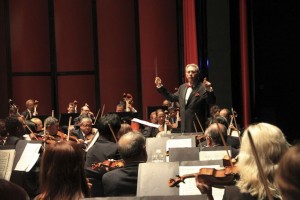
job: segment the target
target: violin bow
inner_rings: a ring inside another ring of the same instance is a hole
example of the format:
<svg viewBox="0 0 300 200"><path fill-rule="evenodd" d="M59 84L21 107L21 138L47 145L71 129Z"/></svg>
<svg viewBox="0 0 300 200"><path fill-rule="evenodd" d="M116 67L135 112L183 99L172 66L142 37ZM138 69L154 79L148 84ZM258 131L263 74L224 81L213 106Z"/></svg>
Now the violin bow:
<svg viewBox="0 0 300 200"><path fill-rule="evenodd" d="M71 125L72 117L71 115L69 118L68 130L67 139L65 140L69 141L70 136L70 132L71 128L70 129Z"/></svg>
<svg viewBox="0 0 300 200"><path fill-rule="evenodd" d="M269 188L267 184L267 180L263 172L262 166L260 162L256 148L254 144L253 139L249 130L247 132L252 149L252 151L254 155L255 161L257 165L258 171L259 169L259 174L262 181L267 194L269 200L273 200L273 197Z"/></svg>
<svg viewBox="0 0 300 200"><path fill-rule="evenodd" d="M101 119L102 117L104 112L105 106L105 104L103 104L102 111L100 117Z"/></svg>
<svg viewBox="0 0 300 200"><path fill-rule="evenodd" d="M196 133L198 133L195 122L193 120L193 125L195 129Z"/></svg>
<svg viewBox="0 0 300 200"><path fill-rule="evenodd" d="M197 121L200 126L202 132L204 135L204 130L197 115L195 112L195 116L197 120Z"/></svg>
<svg viewBox="0 0 300 200"><path fill-rule="evenodd" d="M110 130L113 136L115 141L116 141L116 144L118 142L114 132L110 124L108 124Z"/></svg>
<svg viewBox="0 0 300 200"><path fill-rule="evenodd" d="M218 133L219 133L223 144L225 148L225 150L227 154L227 155L229 158L230 165L233 167L233 162L232 164L231 158L232 158L229 154L228 145L227 147L226 142L222 133L221 132L221 128L220 130L219 124L217 121L216 124L218 129Z"/></svg>
<svg viewBox="0 0 300 200"><path fill-rule="evenodd" d="M100 108L99 107L97 114L93 123L94 126L98 118L100 112Z"/></svg>
<svg viewBox="0 0 300 200"><path fill-rule="evenodd" d="M239 139L241 142L240 134L240 130L239 132L236 120L235 116L234 112L235 113L233 108L231 108L232 115L233 117L234 125L237 130Z"/></svg>

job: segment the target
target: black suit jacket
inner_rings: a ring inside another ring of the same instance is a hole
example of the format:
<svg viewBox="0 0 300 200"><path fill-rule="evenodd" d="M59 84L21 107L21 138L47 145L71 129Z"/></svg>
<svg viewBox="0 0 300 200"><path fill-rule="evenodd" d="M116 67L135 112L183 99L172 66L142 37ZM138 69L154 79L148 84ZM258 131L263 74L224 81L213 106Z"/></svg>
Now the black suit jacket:
<svg viewBox="0 0 300 200"><path fill-rule="evenodd" d="M257 197L252 196L248 193L241 193L239 188L236 186L230 186L226 187L224 192L223 199L224 200L257 200ZM277 199L275 198L274 198L275 200Z"/></svg>
<svg viewBox="0 0 300 200"><path fill-rule="evenodd" d="M79 129L73 130L71 134L72 135L76 137L78 138L76 139L80 139L84 140L85 139L83 134L80 128Z"/></svg>
<svg viewBox="0 0 300 200"><path fill-rule="evenodd" d="M91 192L91 196L94 197L99 197L103 196L102 176L106 173L105 169L104 168L100 170L93 170L91 167L93 163L97 162L102 162L109 159L113 159L117 160L120 159L120 156L117 149L117 144L108 140L105 138L101 136L100 135L98 139L95 143L88 151L86 155L85 170L86 176L92 184Z"/></svg>
<svg viewBox="0 0 300 200"><path fill-rule="evenodd" d="M194 122L197 128L197 131L201 131L200 125L198 123L195 114L196 113L200 121L203 128L205 128L205 123L209 115L209 109L210 105L215 104L216 98L213 92L207 92L202 82L199 81L194 84L192 92L189 97L186 105L185 102L185 97L187 90L186 84L180 85L178 91L175 93L171 93L163 86L157 89L159 93L160 93L166 98L171 101L175 102L179 102L180 107L181 127L181 132L195 132Z"/></svg>
<svg viewBox="0 0 300 200"><path fill-rule="evenodd" d="M134 162L127 165L127 163L124 168L121 168L113 170L104 174L102 180L104 192L104 196L136 196L137 187L138 167L138 166L140 162Z"/></svg>

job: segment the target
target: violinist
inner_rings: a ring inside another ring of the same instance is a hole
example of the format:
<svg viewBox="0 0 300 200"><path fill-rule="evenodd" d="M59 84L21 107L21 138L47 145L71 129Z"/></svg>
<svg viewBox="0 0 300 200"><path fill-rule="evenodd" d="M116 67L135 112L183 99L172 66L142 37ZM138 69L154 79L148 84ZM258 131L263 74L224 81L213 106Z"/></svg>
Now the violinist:
<svg viewBox="0 0 300 200"><path fill-rule="evenodd" d="M85 169L87 177L91 180L93 180L92 184L91 193L92 197L103 196L102 182L101 181L103 175L106 171L105 170L101 172L92 169L92 165L95 163L99 163L109 159L119 160L120 156L117 147L117 134L121 126L121 122L120 117L116 114L106 114L99 119L96 125L98 130L100 134L99 137L95 143L87 152L86 156Z"/></svg>
<svg viewBox="0 0 300 200"><path fill-rule="evenodd" d="M43 125L42 121L38 118L31 118L30 121L34 123L35 127L35 129L33 130L35 133L39 133L43 132Z"/></svg>
<svg viewBox="0 0 300 200"><path fill-rule="evenodd" d="M44 122L45 134L44 136L47 144L59 142L67 139L67 135L62 132L59 131L59 126L58 121L55 117L49 116L51 117L47 117Z"/></svg>
<svg viewBox="0 0 300 200"><path fill-rule="evenodd" d="M276 172L275 180L282 194L284 200L295 200L299 199L300 195L300 170L299 172L300 164L300 143L298 143L289 148L289 149L284 155L281 159L279 165L278 169Z"/></svg>
<svg viewBox="0 0 300 200"><path fill-rule="evenodd" d="M16 145L18 141L23 139L23 135L26 134L26 130L24 126L24 120L21 116L17 115L12 115L5 118L5 128L7 133L7 137L5 142L4 145L9 145L14 148Z"/></svg>
<svg viewBox="0 0 300 200"><path fill-rule="evenodd" d="M38 113L36 107L37 109L37 103L38 103L35 99L35 101L32 99L30 99L26 101L26 110L22 112L22 114L25 118L26 120L30 120L32 117L37 116L38 116Z"/></svg>
<svg viewBox="0 0 300 200"><path fill-rule="evenodd" d="M79 141L81 143L89 144L94 136L98 130L97 129L92 127L92 120L87 116L86 116L82 118L81 117L79 125L79 129L73 130L71 133L71 135L76 137Z"/></svg>
<svg viewBox="0 0 300 200"><path fill-rule="evenodd" d="M213 147L220 146L224 146L220 133L222 134L225 141L226 141L227 137L227 129L223 124L219 123L213 123L205 130L206 140L207 147ZM236 149L232 147L231 148L231 157L235 158L238 154L240 152ZM205 147L201 149L202 150L206 149L205 148Z"/></svg>
<svg viewBox="0 0 300 200"><path fill-rule="evenodd" d="M239 125L237 123L235 126L234 121L234 119L237 115L235 112L233 116L233 113L227 108L222 108L220 111L220 116L225 117L227 121L228 125L228 135L232 136L239 137L239 133L238 133L240 130L241 129Z"/></svg>
<svg viewBox="0 0 300 200"><path fill-rule="evenodd" d="M238 137L233 136L226 134L226 144L229 146L234 147L232 148L239 149L240 147L240 141ZM216 117L212 119L209 121L208 122L208 126L213 123L219 122L217 123L224 125L226 128L227 133L228 131L228 125L227 121L224 117L220 116L216 116ZM201 146L205 146L207 145L206 140L201 143Z"/></svg>
<svg viewBox="0 0 300 200"><path fill-rule="evenodd" d="M275 183L274 178L275 171L277 168L280 159L289 148L289 144L286 140L284 135L278 127L267 123L251 124L244 132L242 139L238 162L237 165L240 178L235 185L226 187L223 200L246 200L267 199L267 193L259 174L260 173L257 166L248 135L246 134L248 130L252 133L252 138L257 150L257 154L260 156L260 160L262 167L264 176L267 180L267 187L269 188L274 199L282 199L280 192ZM207 194L209 200L213 199L211 185L200 177L196 175L196 185L201 192Z"/></svg>
<svg viewBox="0 0 300 200"><path fill-rule="evenodd" d="M139 164L147 161L146 142L145 137L139 132L128 132L119 139L118 145L118 149L123 160L124 160L125 164L124 168L119 168L108 172L104 174L102 179L104 192L104 196L136 196L138 175L138 170Z"/></svg>

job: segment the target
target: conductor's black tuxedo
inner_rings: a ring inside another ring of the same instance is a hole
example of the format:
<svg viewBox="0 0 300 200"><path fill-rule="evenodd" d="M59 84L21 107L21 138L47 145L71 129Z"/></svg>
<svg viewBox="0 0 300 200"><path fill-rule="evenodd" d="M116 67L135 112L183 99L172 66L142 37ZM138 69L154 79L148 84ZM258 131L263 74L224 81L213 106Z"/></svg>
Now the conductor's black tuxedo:
<svg viewBox="0 0 300 200"><path fill-rule="evenodd" d="M170 93L164 86L157 88L158 92L162 94L166 98L171 101L175 102L179 102L180 107L181 127L181 132L195 132L194 123L196 126L198 132L202 131L195 115L197 115L202 125L203 129L205 129L205 123L209 115L209 111L210 105L215 104L216 98L213 91L211 92L206 91L205 87L203 83L198 81L193 84L192 91L188 99L187 104L185 102L185 98L187 90L188 89L187 84L183 84L179 87L178 91L174 93Z"/></svg>

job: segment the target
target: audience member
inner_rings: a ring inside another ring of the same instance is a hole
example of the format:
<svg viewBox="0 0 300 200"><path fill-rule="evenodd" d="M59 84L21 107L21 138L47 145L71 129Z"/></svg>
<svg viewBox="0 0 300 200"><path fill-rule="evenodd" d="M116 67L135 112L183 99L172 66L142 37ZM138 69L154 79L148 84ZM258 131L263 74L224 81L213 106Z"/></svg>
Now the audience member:
<svg viewBox="0 0 300 200"><path fill-rule="evenodd" d="M146 141L143 135L139 132L129 132L121 137L118 143L118 149L123 160L124 160L125 164L124 168L120 168L110 171L103 175L103 179L102 179L104 191L104 196L136 196L137 186L138 173L138 169L139 163L147 162Z"/></svg>
<svg viewBox="0 0 300 200"><path fill-rule="evenodd" d="M42 158L40 176L40 194L34 198L35 200L58 199L71 199L78 200L82 198L89 197L89 190L86 177L84 171L84 155L83 151L78 144L64 141L49 145L47 149L43 154Z"/></svg>

